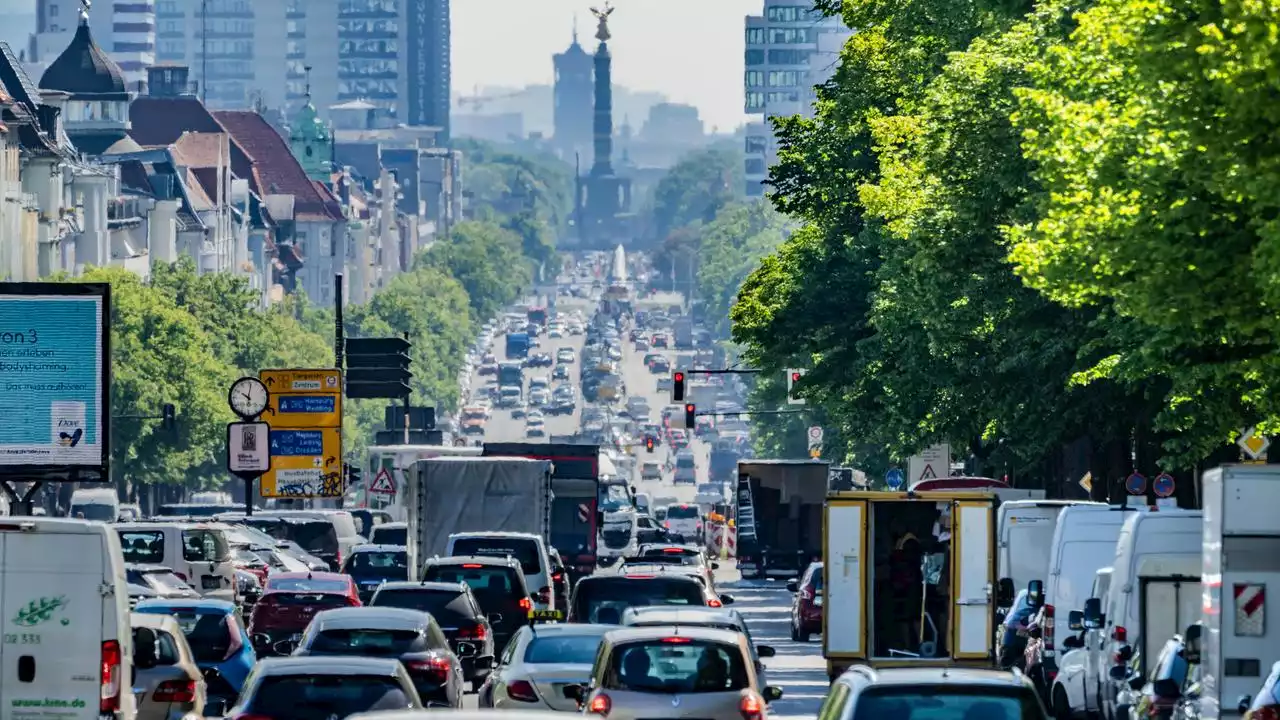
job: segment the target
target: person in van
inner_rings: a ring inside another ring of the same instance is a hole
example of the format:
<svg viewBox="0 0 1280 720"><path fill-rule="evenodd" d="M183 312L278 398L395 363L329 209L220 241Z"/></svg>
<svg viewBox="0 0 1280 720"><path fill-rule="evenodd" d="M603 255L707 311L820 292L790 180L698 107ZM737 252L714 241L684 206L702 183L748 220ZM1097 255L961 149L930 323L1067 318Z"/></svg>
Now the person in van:
<svg viewBox="0 0 1280 720"><path fill-rule="evenodd" d="M922 544L916 536L899 523L892 530L894 548L890 555L889 569L894 625L899 648L913 648L917 644L919 636L918 624L922 608L921 584L923 580L921 569L924 549Z"/></svg>

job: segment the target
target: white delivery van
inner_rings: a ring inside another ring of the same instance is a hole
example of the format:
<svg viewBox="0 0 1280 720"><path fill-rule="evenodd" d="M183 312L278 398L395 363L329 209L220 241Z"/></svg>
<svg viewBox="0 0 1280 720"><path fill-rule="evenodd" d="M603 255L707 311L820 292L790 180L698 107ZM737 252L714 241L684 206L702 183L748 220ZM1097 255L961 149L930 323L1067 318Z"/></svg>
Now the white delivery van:
<svg viewBox="0 0 1280 720"><path fill-rule="evenodd" d="M3 642L0 646L0 720L97 720L102 717L127 720L137 713L131 688L132 668L132 639L124 563L114 527L82 519L0 518L0 621L3 625Z"/></svg>
<svg viewBox="0 0 1280 720"><path fill-rule="evenodd" d="M1203 517L1200 511L1175 508L1136 513L1127 519L1116 542L1112 576L1107 598L1101 602L1103 617L1103 642L1099 643L1100 697L1104 715L1114 719L1116 694L1128 687L1110 678L1110 671L1122 647L1129 646L1134 654L1140 653L1137 670L1146 677L1146 662L1153 659L1166 640L1200 618L1202 603L1199 568L1203 555ZM1154 633L1145 631L1146 623L1158 623Z"/></svg>
<svg viewBox="0 0 1280 720"><path fill-rule="evenodd" d="M74 491L72 495L69 516L74 519L81 519L112 523L118 520L120 508L120 504L116 489L112 487L98 487L96 488L80 488Z"/></svg>
<svg viewBox="0 0 1280 720"><path fill-rule="evenodd" d="M1060 515L1065 509L1075 506L1092 506L1107 507L1102 503L1056 500L1016 500L1002 503L998 509L998 530L999 534L997 568L997 577L1011 579L1015 593L1025 588L1031 580L1047 580L1054 537Z"/></svg>
<svg viewBox="0 0 1280 720"><path fill-rule="evenodd" d="M518 560L525 578L526 586L532 596L536 610L555 610L555 594L552 588L550 554L545 540L537 534L518 532L461 532L448 535L446 556L466 556L509 557ZM567 611L566 607L559 610Z"/></svg>
<svg viewBox="0 0 1280 720"><path fill-rule="evenodd" d="M225 531L217 523L142 522L138 523L122 523L112 526L118 533L123 556L128 563L165 565L203 596L235 603L237 599L236 575Z"/></svg>

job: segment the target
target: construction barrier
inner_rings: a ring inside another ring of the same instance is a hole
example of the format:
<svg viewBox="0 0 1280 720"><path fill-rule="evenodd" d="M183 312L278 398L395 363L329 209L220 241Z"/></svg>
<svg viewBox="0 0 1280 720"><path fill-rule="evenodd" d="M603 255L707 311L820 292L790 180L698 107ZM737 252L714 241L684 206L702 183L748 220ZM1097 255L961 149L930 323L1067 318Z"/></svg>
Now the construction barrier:
<svg viewBox="0 0 1280 720"><path fill-rule="evenodd" d="M712 525L711 542L713 554L718 554L721 559L736 557L736 530L730 525L719 523Z"/></svg>

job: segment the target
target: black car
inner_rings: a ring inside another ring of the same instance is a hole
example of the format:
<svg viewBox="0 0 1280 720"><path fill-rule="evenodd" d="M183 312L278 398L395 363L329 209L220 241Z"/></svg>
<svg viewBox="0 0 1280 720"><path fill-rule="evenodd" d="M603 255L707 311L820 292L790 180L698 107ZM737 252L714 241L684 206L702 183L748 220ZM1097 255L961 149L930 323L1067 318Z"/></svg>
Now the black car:
<svg viewBox="0 0 1280 720"><path fill-rule="evenodd" d="M464 678L475 689L483 683L495 662L496 650L493 631L489 620L469 587L460 583L432 582L394 582L382 584L368 604L372 607L391 607L418 610L429 613L435 618L454 651L461 658Z"/></svg>
<svg viewBox="0 0 1280 720"><path fill-rule="evenodd" d="M423 582L463 583L469 587L489 621L493 630L495 647L504 648L515 631L529 623L529 614L533 609L533 600L526 586L524 573L518 560L506 557L456 556L444 558L433 558L425 564L422 576Z"/></svg>
<svg viewBox="0 0 1280 720"><path fill-rule="evenodd" d="M688 575L672 573L668 575L643 577L618 574L599 574L580 579L575 587L566 622L620 624L622 612L631 607L650 606L702 607L707 605L706 590L698 580Z"/></svg>
<svg viewBox="0 0 1280 720"><path fill-rule="evenodd" d="M402 581L408 579L408 564L406 547L397 545L369 545L354 546L342 564L341 572L353 578L361 601L367 604L380 584L389 581Z"/></svg>
<svg viewBox="0 0 1280 720"><path fill-rule="evenodd" d="M551 355L544 353L536 353L527 358L524 363L524 367L537 368L552 367L555 363Z"/></svg>

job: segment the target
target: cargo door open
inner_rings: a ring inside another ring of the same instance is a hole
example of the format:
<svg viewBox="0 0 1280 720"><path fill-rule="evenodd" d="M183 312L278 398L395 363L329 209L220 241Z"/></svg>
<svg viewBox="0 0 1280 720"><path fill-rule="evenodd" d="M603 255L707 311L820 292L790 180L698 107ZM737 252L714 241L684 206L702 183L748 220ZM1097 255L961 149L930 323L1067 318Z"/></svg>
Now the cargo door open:
<svg viewBox="0 0 1280 720"><path fill-rule="evenodd" d="M866 626L867 608L867 561L866 557L868 505L866 500L830 499L826 507L824 550L824 579L826 611L823 615L823 655L829 659L865 659L868 655ZM831 613L830 608L839 608L839 612Z"/></svg>
<svg viewBox="0 0 1280 720"><path fill-rule="evenodd" d="M953 505L952 518L952 589L951 640L952 656L955 660L991 658L993 646L994 527L992 502L983 500L956 500Z"/></svg>

